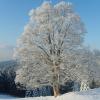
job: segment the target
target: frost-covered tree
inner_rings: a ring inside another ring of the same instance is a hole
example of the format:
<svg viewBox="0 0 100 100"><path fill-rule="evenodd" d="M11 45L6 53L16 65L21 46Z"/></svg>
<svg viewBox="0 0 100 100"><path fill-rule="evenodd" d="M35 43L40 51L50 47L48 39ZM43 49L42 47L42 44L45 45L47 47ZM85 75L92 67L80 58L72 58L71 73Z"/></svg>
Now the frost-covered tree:
<svg viewBox="0 0 100 100"><path fill-rule="evenodd" d="M59 93L59 86L60 84L64 84L71 76L69 76L67 72L70 70L70 67L76 67L76 65L70 66L71 64L75 59L71 58L74 56L74 51L77 51L81 46L83 42L85 30L84 25L81 21L79 16L78 15L74 13L72 5L63 1L55 5L53 5L49 2L45 2L39 7L35 9L32 9L29 14L30 16L30 20L28 24L25 27L21 37L18 40L17 46L15 50L14 57L15 57L19 60L22 67L16 73L16 83L19 82L24 85L28 88L33 87L39 87L45 85L49 85L53 86L54 94L56 97ZM73 59L72 61L70 60Z"/></svg>
<svg viewBox="0 0 100 100"><path fill-rule="evenodd" d="M98 50L89 50L91 49L84 47L86 48L83 48L77 51L76 56L78 62L77 62L76 66L77 66L79 67L72 68L73 73L71 73L71 70L69 70L71 74L75 74L73 76L75 77L72 79L78 80L78 83L80 80L80 90L89 90L87 89L91 88L92 81L96 81L95 82L99 80L100 80L100 72L99 74L100 70L100 62L99 64L100 58L100 51Z"/></svg>
<svg viewBox="0 0 100 100"><path fill-rule="evenodd" d="M94 62L92 62L93 60L93 55L91 51L90 52L89 48L82 48L82 49L77 51L76 56L77 59L78 57L77 61L78 61L76 66L79 66L76 68L72 68L76 71L74 71L76 78L76 80L80 81L80 90L88 90L89 88L89 83L91 79L89 78L91 78L90 75L91 77L92 68L90 67L94 66Z"/></svg>
<svg viewBox="0 0 100 100"><path fill-rule="evenodd" d="M95 85L100 86L100 80L99 82L100 78L100 50L94 49L92 52L92 63L91 70L92 68L91 75L91 80L95 82ZM94 85L93 87L95 87Z"/></svg>
<svg viewBox="0 0 100 100"><path fill-rule="evenodd" d="M18 66L16 61L10 60L12 61L6 61L0 62L0 85L3 87L0 87L1 92L3 88L3 90L12 90L16 88L14 80L16 75L16 72L15 74L17 67Z"/></svg>

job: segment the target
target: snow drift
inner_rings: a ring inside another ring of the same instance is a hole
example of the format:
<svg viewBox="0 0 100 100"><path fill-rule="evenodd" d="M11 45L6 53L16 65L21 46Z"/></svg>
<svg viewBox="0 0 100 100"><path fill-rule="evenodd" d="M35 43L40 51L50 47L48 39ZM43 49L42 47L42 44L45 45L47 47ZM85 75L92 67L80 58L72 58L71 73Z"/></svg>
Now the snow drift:
<svg viewBox="0 0 100 100"><path fill-rule="evenodd" d="M36 97L22 98L16 98L4 95L4 98L3 95L0 95L0 100L5 100L9 99L14 100L100 100L100 88L95 88L97 89L91 89L87 91L77 92L73 92L67 93L63 95L59 96L56 98L52 96L42 97Z"/></svg>

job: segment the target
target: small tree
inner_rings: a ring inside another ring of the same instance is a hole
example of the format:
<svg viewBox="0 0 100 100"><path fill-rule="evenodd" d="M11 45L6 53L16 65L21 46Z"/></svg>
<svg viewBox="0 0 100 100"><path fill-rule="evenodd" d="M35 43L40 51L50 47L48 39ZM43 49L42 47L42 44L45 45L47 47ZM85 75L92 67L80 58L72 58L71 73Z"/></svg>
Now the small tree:
<svg viewBox="0 0 100 100"><path fill-rule="evenodd" d="M68 72L67 68L69 65L70 64L65 65L66 60L70 61L69 60L73 54L74 51L80 48L81 44L82 44L85 31L83 23L81 21L79 16L73 12L72 5L63 1L53 6L50 2L45 2L39 7L30 11L29 16L30 14L30 20L28 24L27 24L21 37L19 38L17 47L16 47L14 55L19 59L21 64L22 64L22 68L17 71L16 80L14 81L24 83L26 87L33 87L47 85L53 85L54 95L55 96L59 95L59 85L62 83L66 82L66 81L68 77L67 73L64 74L64 70L67 70Z"/></svg>

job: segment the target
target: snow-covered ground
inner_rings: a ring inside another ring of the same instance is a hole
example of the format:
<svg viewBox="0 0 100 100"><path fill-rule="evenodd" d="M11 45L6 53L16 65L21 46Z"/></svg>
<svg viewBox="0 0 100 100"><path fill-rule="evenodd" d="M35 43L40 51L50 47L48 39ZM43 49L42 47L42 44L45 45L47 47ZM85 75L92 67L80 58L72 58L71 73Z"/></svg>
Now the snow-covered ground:
<svg viewBox="0 0 100 100"><path fill-rule="evenodd" d="M18 97L14 97L9 95L4 94L0 94L0 100L1 100L14 99Z"/></svg>
<svg viewBox="0 0 100 100"><path fill-rule="evenodd" d="M56 98L52 97L54 96L40 97L36 97L30 98L32 97L26 98L17 98L11 97L8 95L0 95L0 100L10 100L8 99L15 100L100 100L100 88L96 88L98 89L92 89L87 91L77 92L74 93L74 92L67 93L63 95L59 96Z"/></svg>

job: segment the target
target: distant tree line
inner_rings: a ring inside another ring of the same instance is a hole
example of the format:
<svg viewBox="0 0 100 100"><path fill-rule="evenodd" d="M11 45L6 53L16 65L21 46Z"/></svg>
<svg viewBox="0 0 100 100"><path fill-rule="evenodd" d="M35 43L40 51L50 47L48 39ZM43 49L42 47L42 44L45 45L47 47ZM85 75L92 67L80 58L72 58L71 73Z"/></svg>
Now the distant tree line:
<svg viewBox="0 0 100 100"><path fill-rule="evenodd" d="M15 80L16 74L16 70L18 67L18 63L16 61L10 60L12 61L6 61L0 62L0 93L5 93L17 96L24 97L25 95L25 91L21 89L19 89L21 90L17 89L17 87L14 80Z"/></svg>

